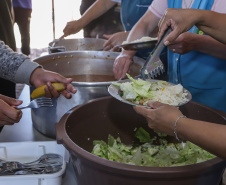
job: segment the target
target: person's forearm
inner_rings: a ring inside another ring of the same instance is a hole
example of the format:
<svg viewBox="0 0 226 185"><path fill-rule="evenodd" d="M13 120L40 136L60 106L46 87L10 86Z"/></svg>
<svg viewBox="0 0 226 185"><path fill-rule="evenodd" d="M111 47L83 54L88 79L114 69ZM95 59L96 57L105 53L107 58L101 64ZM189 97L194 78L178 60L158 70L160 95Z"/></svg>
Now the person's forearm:
<svg viewBox="0 0 226 185"><path fill-rule="evenodd" d="M28 85L34 85L30 83L30 80L31 76L35 69L43 67L41 66L37 63L36 62L32 62L30 59L26 59L19 67L17 71L16 70L15 79L15 83L24 83Z"/></svg>
<svg viewBox="0 0 226 185"><path fill-rule="evenodd" d="M84 26L85 26L91 22L92 21L104 14L106 12L116 4L116 2L112 2L111 0L98 0L94 3L88 8L79 20L80 21L82 22Z"/></svg>
<svg viewBox="0 0 226 185"><path fill-rule="evenodd" d="M226 45L216 40L209 36L205 35L201 35L195 34L195 42L196 42L194 50L199 51L199 52L207 54L221 59L226 60Z"/></svg>
<svg viewBox="0 0 226 185"><path fill-rule="evenodd" d="M25 83L29 85L31 84L29 82L31 73L38 67L42 67L40 65L36 63L31 61L28 57L22 54L19 54L11 50L8 46L3 43L5 42L0 41L0 77L7 80L11 81L15 83Z"/></svg>
<svg viewBox="0 0 226 185"><path fill-rule="evenodd" d="M211 11L205 10L199 10L199 12L195 13L198 15L196 21L195 25L201 30L223 43L226 44L226 35L225 37L226 29L226 25L225 21L226 17L226 14L222 14ZM195 9L194 11L196 11Z"/></svg>
<svg viewBox="0 0 226 185"><path fill-rule="evenodd" d="M225 18L226 20L226 14L222 14L214 12L209 10L187 9L176 9L168 8L165 12L164 16L161 19L159 23L160 30L158 34L158 38L161 38L168 27L169 25L172 27L173 31L164 39L164 43L165 45L169 45L178 38L180 34L187 31L195 25L201 30L215 39L224 44L226 44L226 39L225 35L226 29Z"/></svg>
<svg viewBox="0 0 226 185"><path fill-rule="evenodd" d="M0 77L4 79L9 80L13 82L17 81L16 80L15 76L18 69L25 60L29 59L28 57L22 54L19 54L15 52L6 45L5 46L4 42L0 41Z"/></svg>
<svg viewBox="0 0 226 185"><path fill-rule="evenodd" d="M158 24L159 20L159 18L154 15L150 10L147 10L147 11L144 15L134 26L130 32L127 38L128 43L129 42L142 38L144 36L149 36L156 28Z"/></svg>
<svg viewBox="0 0 226 185"><path fill-rule="evenodd" d="M226 141L226 136L225 132L226 130L226 126L224 125L217 124L200 121L195 120L186 118L183 118L178 121L177 126L177 133L179 138L183 140L188 140L197 145L212 153L225 159L226 159L226 152L225 154L226 148L226 143L221 141Z"/></svg>

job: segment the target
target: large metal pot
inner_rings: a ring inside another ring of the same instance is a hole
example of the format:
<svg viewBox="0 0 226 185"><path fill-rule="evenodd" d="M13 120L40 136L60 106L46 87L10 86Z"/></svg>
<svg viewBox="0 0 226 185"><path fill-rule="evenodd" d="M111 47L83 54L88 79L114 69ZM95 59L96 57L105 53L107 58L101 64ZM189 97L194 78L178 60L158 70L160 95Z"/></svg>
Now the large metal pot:
<svg viewBox="0 0 226 185"><path fill-rule="evenodd" d="M42 65L45 69L57 72L66 77L72 77L73 79L72 85L77 89L77 93L73 95L71 99L67 99L61 95L58 99L53 99L53 107L44 107L37 109L32 109L31 111L33 124L36 129L45 135L50 137L55 138L55 123L59 121L62 116L71 108L84 103L92 99L105 96L110 96L106 88L115 80L113 76L113 65L115 58L120 54L115 52L91 51L77 51L72 52L64 52L45 56L35 59L34 61ZM134 56L134 63L131 70L131 75L135 76L139 75L141 67L142 67L145 61L142 59ZM31 93L33 90L31 88Z"/></svg>
<svg viewBox="0 0 226 185"><path fill-rule="evenodd" d="M57 138L58 143L63 144L70 153L78 183L80 185L219 185L219 183L225 168L226 162L217 157L207 161L191 165L176 167L146 167L119 163L107 160L96 156L90 153L92 150L94 140L102 140L107 142L108 135L110 134L115 137L120 137L122 142L126 144L132 144L134 140L135 128L143 127L146 130L153 136L153 131L148 126L145 118L137 114L134 110L132 106L121 102L111 97L101 97L103 98L96 99L72 109L63 116L59 123L56 124ZM209 107L193 102L188 103L180 108L184 115L190 118L200 120L224 124L226 123L226 114Z"/></svg>
<svg viewBox="0 0 226 185"><path fill-rule="evenodd" d="M103 49L103 45L106 41L105 39L89 38L79 38L77 39L67 39L55 40L49 43L49 45L48 50L50 54L53 53L69 51L84 51L91 50L100 51Z"/></svg>

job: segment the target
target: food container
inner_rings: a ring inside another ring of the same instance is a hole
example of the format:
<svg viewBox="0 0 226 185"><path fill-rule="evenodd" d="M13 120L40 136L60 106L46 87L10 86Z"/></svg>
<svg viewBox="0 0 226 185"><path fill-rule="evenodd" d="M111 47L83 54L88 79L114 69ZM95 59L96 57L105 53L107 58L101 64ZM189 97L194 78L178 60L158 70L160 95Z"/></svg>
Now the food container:
<svg viewBox="0 0 226 185"><path fill-rule="evenodd" d="M104 97L102 98L96 99L72 109L66 113L56 125L57 138L57 142L63 144L70 153L72 159L75 172L79 185L151 185L149 184L158 185L219 185L220 180L224 171L226 162L217 157L207 161L196 164L178 167L146 167L124 164L111 161L98 157L90 153L93 147L93 140L102 140L107 141L108 135L110 134L114 137L120 137L122 143L131 144L134 139L134 128L142 127L151 133L151 129L148 128L145 118L137 114L134 110L132 106L123 103L111 97ZM226 116L224 112L219 112L212 108L191 101L180 108L184 115L190 118L222 124L226 124Z"/></svg>
<svg viewBox="0 0 226 185"><path fill-rule="evenodd" d="M37 159L42 155L48 153L55 153L61 155L63 158L63 162L62 169L56 173L48 174L26 175L16 175L0 176L0 185L48 185L61 185L62 181L62 175L64 174L66 167L66 161L68 161L68 157L69 157L68 153L62 145L58 145L55 141L48 141L46 142L18 142L0 143L0 158L4 160L11 161L17 161L22 163L26 162L30 162L35 160Z"/></svg>
<svg viewBox="0 0 226 185"><path fill-rule="evenodd" d="M76 106L84 103L92 99L93 99L105 96L109 96L107 88L111 83L115 80L113 76L113 65L115 58L120 54L115 52L91 51L76 51L72 52L65 52L53 54L38 58L34 60L36 62L42 65L45 69L57 72L62 75L66 77L72 77L73 79L72 85L77 89L77 93L73 95L71 99L67 99L61 95L58 99L53 99L53 107L44 107L37 109L32 109L31 111L32 119L34 127L43 134L51 138L55 138L55 123L60 121L60 119L67 111ZM140 70L145 62L142 58L134 57L134 63L131 69L131 76L136 76L140 74ZM31 88L31 93L33 90Z"/></svg>
<svg viewBox="0 0 226 185"><path fill-rule="evenodd" d="M105 39L89 38L79 38L77 39L63 39L59 40L59 39L53 41L49 43L49 47L48 48L49 54L53 53L69 51L83 51L92 50L99 51L103 50L103 46L106 41Z"/></svg>

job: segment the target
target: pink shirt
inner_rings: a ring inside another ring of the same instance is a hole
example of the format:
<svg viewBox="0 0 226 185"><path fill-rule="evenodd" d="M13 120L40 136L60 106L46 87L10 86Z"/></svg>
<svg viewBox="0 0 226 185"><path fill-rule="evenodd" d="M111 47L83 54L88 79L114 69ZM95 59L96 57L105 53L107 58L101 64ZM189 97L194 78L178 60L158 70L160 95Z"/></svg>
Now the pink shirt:
<svg viewBox="0 0 226 185"><path fill-rule="evenodd" d="M153 0L152 4L149 6L149 10L155 15L159 18L161 18L163 15L165 11L168 7L168 0ZM226 13L226 1L224 0L215 0L211 9L213 11L220 13ZM195 0L183 0L182 3L182 7L183 9L191 7L194 1Z"/></svg>

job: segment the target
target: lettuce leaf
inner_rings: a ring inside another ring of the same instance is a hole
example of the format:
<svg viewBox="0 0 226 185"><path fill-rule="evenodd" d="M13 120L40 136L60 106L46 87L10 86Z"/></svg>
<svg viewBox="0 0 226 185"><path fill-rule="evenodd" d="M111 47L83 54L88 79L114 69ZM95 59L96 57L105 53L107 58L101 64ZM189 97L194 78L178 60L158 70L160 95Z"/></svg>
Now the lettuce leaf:
<svg viewBox="0 0 226 185"><path fill-rule="evenodd" d="M153 145L152 142L155 138L150 138L150 135L142 128L138 128L136 135L142 142L146 142L135 146L131 145L126 145L121 142L120 138L115 138L109 134L108 141L108 145L106 142L102 141L95 140L93 143L94 145L93 149L91 153L100 157L113 161L127 164L143 166L160 167L181 166L194 164L205 161L209 160L215 157L214 155L208 152L194 144L190 142L186 142L185 147L180 147L180 143L168 143L164 138L160 138L162 145Z"/></svg>

